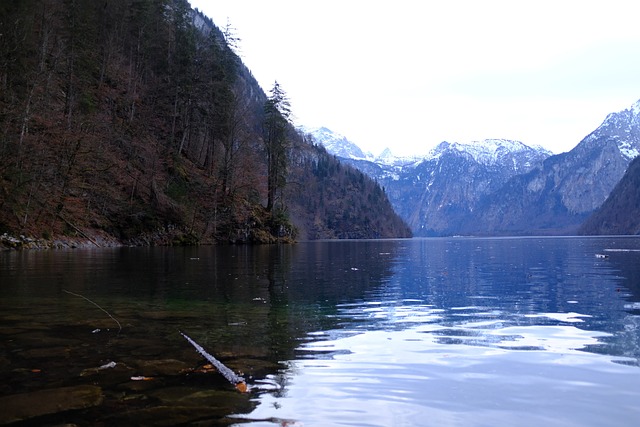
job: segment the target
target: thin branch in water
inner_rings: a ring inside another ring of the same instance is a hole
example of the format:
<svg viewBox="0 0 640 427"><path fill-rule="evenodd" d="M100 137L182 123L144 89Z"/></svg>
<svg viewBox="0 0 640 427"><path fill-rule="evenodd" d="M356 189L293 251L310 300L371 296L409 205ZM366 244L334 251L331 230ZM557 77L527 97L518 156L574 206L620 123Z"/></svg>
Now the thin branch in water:
<svg viewBox="0 0 640 427"><path fill-rule="evenodd" d="M78 297L82 298L87 301L94 305L99 309L108 315L111 319L115 321L119 327L118 335L121 332L122 328L120 322L116 319L107 311L99 305L93 301L86 297L80 294L75 293L64 289L62 289L62 291L68 294Z"/></svg>

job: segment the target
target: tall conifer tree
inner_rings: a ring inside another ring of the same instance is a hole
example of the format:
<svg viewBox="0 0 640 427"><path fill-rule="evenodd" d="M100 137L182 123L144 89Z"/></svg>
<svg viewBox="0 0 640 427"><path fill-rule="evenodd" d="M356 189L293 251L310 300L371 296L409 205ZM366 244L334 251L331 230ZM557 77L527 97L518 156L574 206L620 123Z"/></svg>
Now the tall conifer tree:
<svg viewBox="0 0 640 427"><path fill-rule="evenodd" d="M286 94L276 80L264 107L265 116L264 127L264 141L267 158L267 193L267 205L266 209L270 212L274 210L277 191L285 187L288 166L287 153L288 149L287 128L290 123L291 113L291 109L289 100Z"/></svg>

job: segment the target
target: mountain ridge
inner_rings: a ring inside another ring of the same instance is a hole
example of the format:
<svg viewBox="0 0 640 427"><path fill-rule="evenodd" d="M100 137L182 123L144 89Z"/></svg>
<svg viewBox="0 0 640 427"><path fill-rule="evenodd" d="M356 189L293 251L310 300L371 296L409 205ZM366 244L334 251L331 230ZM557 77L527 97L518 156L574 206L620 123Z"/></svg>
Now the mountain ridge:
<svg viewBox="0 0 640 427"><path fill-rule="evenodd" d="M384 186L395 209L409 224L416 236L471 234L489 235L552 234L574 234L580 224L606 200L614 186L622 177L631 160L640 153L640 99L627 109L608 114L602 123L567 153L554 154L541 147L529 147L520 142L501 139L491 139L469 143L442 142L416 161L399 164L361 159L342 159L371 176Z"/></svg>

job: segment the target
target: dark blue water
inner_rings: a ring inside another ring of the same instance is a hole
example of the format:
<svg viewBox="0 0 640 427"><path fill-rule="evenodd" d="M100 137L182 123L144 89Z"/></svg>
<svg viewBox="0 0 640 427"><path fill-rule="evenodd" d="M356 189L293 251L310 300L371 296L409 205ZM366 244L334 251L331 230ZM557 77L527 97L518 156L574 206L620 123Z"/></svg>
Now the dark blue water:
<svg viewBox="0 0 640 427"><path fill-rule="evenodd" d="M100 406L37 419L54 422L132 421L142 424L248 424L252 425L439 426L636 426L640 418L640 238L601 238L416 239L412 240L308 242L290 246L123 249L0 254L0 365L2 369L0 399L38 388L53 388L89 382L101 386L106 399ZM194 367L204 363L178 333L184 331L249 381L250 393L241 395L217 375L161 371L142 387L131 381L150 364L173 359ZM126 374L115 379L106 375L85 379L81 371L110 361L126 367ZM64 290L90 298L122 324L122 331L104 311Z"/></svg>
<svg viewBox="0 0 640 427"><path fill-rule="evenodd" d="M285 372L269 378L257 387L271 391L262 395L257 409L249 416L255 419L299 420L300 425L418 425L491 426L502 425L537 426L636 425L640 420L640 309L640 240L628 238L605 239L437 239L364 243L332 242L332 262L342 276L334 279L343 284L368 280L372 266L391 265L390 271L358 297L347 296L337 302L333 328L309 332Z"/></svg>

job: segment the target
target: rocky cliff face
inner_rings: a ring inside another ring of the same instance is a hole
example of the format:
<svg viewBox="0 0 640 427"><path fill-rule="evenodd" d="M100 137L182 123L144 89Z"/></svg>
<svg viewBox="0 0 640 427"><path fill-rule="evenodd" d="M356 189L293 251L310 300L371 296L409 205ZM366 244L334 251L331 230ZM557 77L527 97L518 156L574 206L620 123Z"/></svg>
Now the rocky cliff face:
<svg viewBox="0 0 640 427"><path fill-rule="evenodd" d="M577 233L587 235L591 234L614 235L640 235L640 157L636 157L631 163L625 174L621 180L615 187L603 205L586 220L581 226Z"/></svg>
<svg viewBox="0 0 640 427"><path fill-rule="evenodd" d="M423 158L390 158L370 160L341 157L341 161L353 165L382 184L395 210L409 225L416 236L426 236L458 234L483 198L498 190L512 177L529 171L539 166L551 153L541 148L533 148L519 142L501 139L491 139L467 144L442 142Z"/></svg>
<svg viewBox="0 0 640 427"><path fill-rule="evenodd" d="M469 218L460 231L464 233L499 234L561 234L574 233L581 222L605 201L614 187L623 176L632 158L640 153L640 101L629 109L609 115L600 127L585 138L570 152L550 157L541 166L524 175L513 177L505 186L482 201L477 211Z"/></svg>
<svg viewBox="0 0 640 427"><path fill-rule="evenodd" d="M422 236L459 234L461 228L472 214L484 197L496 191L512 177L519 173L526 172L539 165L550 154L544 150L534 149L516 141L502 140L487 140L466 144L443 142L436 147L425 160L413 167L404 167L397 177L390 177L382 181L392 202L401 216L407 221L417 235Z"/></svg>

